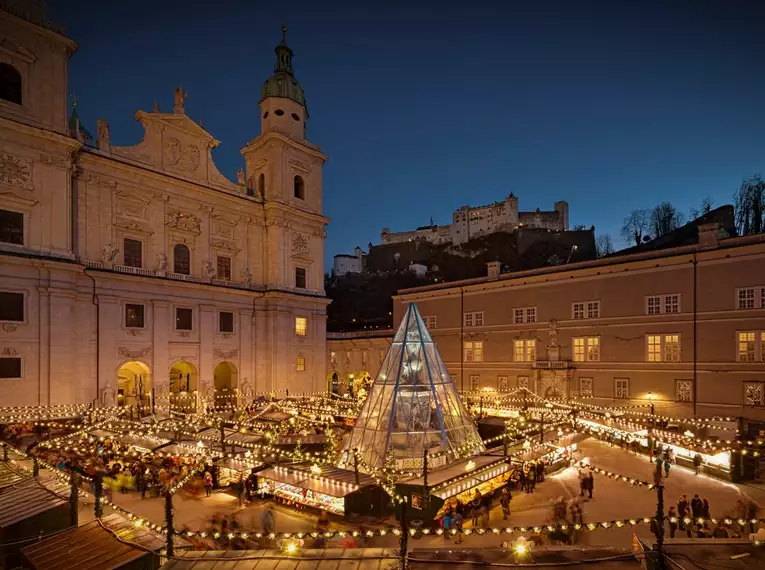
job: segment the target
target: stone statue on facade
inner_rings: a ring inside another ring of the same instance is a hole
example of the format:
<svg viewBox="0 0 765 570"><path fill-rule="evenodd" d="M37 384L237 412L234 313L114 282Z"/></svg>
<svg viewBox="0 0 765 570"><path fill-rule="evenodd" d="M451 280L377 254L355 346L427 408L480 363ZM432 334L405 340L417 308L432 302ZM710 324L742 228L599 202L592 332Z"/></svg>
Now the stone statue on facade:
<svg viewBox="0 0 765 570"><path fill-rule="evenodd" d="M114 389L111 383L108 383L101 391L101 402L102 406L108 408L116 406L115 393Z"/></svg>
<svg viewBox="0 0 765 570"><path fill-rule="evenodd" d="M110 150L110 128L108 122L104 119L98 119L97 122L97 147L101 150Z"/></svg>
<svg viewBox="0 0 765 570"><path fill-rule="evenodd" d="M184 105L185 101L188 96L183 90L182 87L177 87L174 92L174 101L173 112L178 113L185 114L185 109Z"/></svg>
<svg viewBox="0 0 765 570"><path fill-rule="evenodd" d="M237 184L241 186L245 186L245 176L244 172L242 168L237 169Z"/></svg>
<svg viewBox="0 0 765 570"><path fill-rule="evenodd" d="M162 253L157 254L157 271L166 272L169 266L169 261L167 256L164 252L160 252Z"/></svg>
<svg viewBox="0 0 765 570"><path fill-rule="evenodd" d="M252 271L251 271L249 267L246 267L242 270L241 275L243 283L249 286L252 285L253 277Z"/></svg>
<svg viewBox="0 0 765 570"><path fill-rule="evenodd" d="M113 263L119 251L111 242L102 247L101 253L102 261L106 263Z"/></svg>
<svg viewBox="0 0 765 570"><path fill-rule="evenodd" d="M215 268L210 260L205 260L202 265L202 271L205 278L211 279L215 276L216 272Z"/></svg>
<svg viewBox="0 0 765 570"><path fill-rule="evenodd" d="M558 347L558 325L557 320L553 319L549 321L549 347Z"/></svg>

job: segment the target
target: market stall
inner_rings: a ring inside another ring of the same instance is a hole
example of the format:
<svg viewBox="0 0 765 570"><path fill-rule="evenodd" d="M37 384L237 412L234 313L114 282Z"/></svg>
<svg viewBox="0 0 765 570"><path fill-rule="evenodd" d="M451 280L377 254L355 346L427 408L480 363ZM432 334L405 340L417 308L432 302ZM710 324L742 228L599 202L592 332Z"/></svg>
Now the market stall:
<svg viewBox="0 0 765 570"><path fill-rule="evenodd" d="M384 491L377 485L372 477L359 473L357 483L355 472L326 465L322 466L304 462L293 464L278 465L264 470L258 474L258 493L269 494L282 499L289 503L295 503L327 511L338 515L353 514L372 514L373 508L377 512L381 511L386 502Z"/></svg>

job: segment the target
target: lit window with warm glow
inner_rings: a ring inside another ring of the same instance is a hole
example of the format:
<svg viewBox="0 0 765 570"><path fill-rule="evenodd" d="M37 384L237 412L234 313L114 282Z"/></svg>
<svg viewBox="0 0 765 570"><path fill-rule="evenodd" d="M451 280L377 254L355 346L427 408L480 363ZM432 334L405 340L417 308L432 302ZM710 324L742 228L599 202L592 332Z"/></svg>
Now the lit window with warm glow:
<svg viewBox="0 0 765 570"><path fill-rule="evenodd" d="M295 317L295 332L296 336L307 336L307 317Z"/></svg>
<svg viewBox="0 0 765 570"><path fill-rule="evenodd" d="M646 335L647 345L647 362L680 362L681 358L680 343L680 334L666 334L664 335Z"/></svg>
<svg viewBox="0 0 765 570"><path fill-rule="evenodd" d="M738 362L756 362L756 345L757 333L752 331L738 332Z"/></svg>
<svg viewBox="0 0 765 570"><path fill-rule="evenodd" d="M573 359L575 362L596 361L600 361L600 352L599 337L576 337L572 339L573 341Z"/></svg>
<svg viewBox="0 0 765 570"><path fill-rule="evenodd" d="M661 335L648 335L647 344L648 342L648 362L661 362Z"/></svg>
<svg viewBox="0 0 765 570"><path fill-rule="evenodd" d="M464 358L465 362L483 362L483 341L465 341Z"/></svg>
<svg viewBox="0 0 765 570"><path fill-rule="evenodd" d="M585 359L585 338L573 338L573 360L576 362L583 362Z"/></svg>
<svg viewBox="0 0 765 570"><path fill-rule="evenodd" d="M520 362L532 362L536 360L535 347L535 339L517 339L514 341L515 357L515 361Z"/></svg>
<svg viewBox="0 0 765 570"><path fill-rule="evenodd" d="M305 357L301 355L298 355L296 361L296 370L299 371L305 371Z"/></svg>

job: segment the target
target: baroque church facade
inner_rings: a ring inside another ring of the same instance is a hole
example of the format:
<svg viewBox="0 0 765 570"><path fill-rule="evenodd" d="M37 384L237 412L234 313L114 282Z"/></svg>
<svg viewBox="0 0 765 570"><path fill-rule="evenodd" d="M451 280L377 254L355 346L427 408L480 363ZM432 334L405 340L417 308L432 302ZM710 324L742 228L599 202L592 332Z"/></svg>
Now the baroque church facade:
<svg viewBox="0 0 765 570"><path fill-rule="evenodd" d="M15 11L6 5L0 12L0 266L0 379L4 405L86 404L147 406L169 401L194 406L215 401L248 401L253 394L288 390L294 394L325 390L326 366L326 299L323 281L325 227L329 221L322 213L322 168L327 156L305 138L307 111L304 94L293 72L291 52L284 36L277 47L274 71L264 84L260 104L261 132L242 149L243 164L234 183L218 172L210 153L220 143L186 113L186 93L176 88L172 111L138 111L135 116L145 130L143 140L134 146L112 145L107 121L99 121L93 138L79 121L76 105L70 116L67 107L67 64L77 45L46 20L43 12Z"/></svg>

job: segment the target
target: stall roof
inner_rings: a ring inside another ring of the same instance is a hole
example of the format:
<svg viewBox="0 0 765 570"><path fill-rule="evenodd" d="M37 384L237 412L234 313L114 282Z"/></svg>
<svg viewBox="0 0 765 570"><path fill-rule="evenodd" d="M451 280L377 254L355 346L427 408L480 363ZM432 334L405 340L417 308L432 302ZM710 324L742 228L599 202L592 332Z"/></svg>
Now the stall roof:
<svg viewBox="0 0 765 570"><path fill-rule="evenodd" d="M367 548L365 549L343 549L301 550L300 559L291 558L278 552L265 550L191 551L179 553L178 558L167 562L159 570L233 570L386 570L397 563L399 559L393 549ZM231 559L224 561L215 559Z"/></svg>
<svg viewBox="0 0 765 570"><path fill-rule="evenodd" d="M0 461L0 490L12 486L29 477L29 475L14 467L11 463Z"/></svg>
<svg viewBox="0 0 765 570"><path fill-rule="evenodd" d="M102 518L103 527L96 520L21 549L23 554L35 570L63 570L76 568L80 570L109 570L119 568L133 561L153 555L144 549L155 551L165 547L164 541L131 523L118 514L112 514ZM120 541L113 533L123 540L143 547L132 546Z"/></svg>
<svg viewBox="0 0 765 570"><path fill-rule="evenodd" d="M337 497L343 497L360 488L375 485L375 480L367 474L359 473L359 484L356 488L354 472L330 466L321 466L322 474L313 474L310 470L312 463L303 463L278 466L261 471L258 476Z"/></svg>
<svg viewBox="0 0 765 570"><path fill-rule="evenodd" d="M287 435L278 437L276 441L276 445L295 445L299 442L303 445L309 445L324 444L326 441L326 434L310 434L308 435Z"/></svg>
<svg viewBox="0 0 765 570"><path fill-rule="evenodd" d="M67 497L69 492L68 487L53 476L43 476L36 479L25 480L0 492L0 529L9 527L17 523L36 515L68 504Z"/></svg>
<svg viewBox="0 0 765 570"><path fill-rule="evenodd" d="M262 467L262 463L253 465L253 462L246 462L236 458L222 458L215 461L214 464L221 467L237 471L240 471L249 473L253 468L257 469Z"/></svg>
<svg viewBox="0 0 765 570"><path fill-rule="evenodd" d="M494 463L500 463L506 459L502 456L478 455L452 464L442 469L428 473L428 485L432 486L440 484L468 473L466 467L471 460L475 465L473 472L486 467ZM400 481L400 485L423 486L424 482L422 476Z"/></svg>

